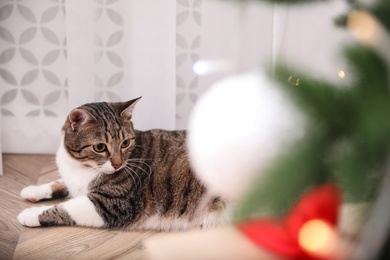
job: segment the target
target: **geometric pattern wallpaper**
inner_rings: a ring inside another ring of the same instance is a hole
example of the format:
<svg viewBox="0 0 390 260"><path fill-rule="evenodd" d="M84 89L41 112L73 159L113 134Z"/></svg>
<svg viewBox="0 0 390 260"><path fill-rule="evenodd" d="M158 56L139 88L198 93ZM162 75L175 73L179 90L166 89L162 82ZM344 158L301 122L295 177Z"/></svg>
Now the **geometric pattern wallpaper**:
<svg viewBox="0 0 390 260"><path fill-rule="evenodd" d="M60 25L64 18L64 9L63 2L48 1L43 4L37 4L37 1L1 1L0 6L0 67L1 87L0 92L1 112L2 116L27 117L36 117L42 115L46 117L57 117L63 109L59 104L65 104L67 93L66 62L66 47L65 28ZM18 109L14 109L16 105Z"/></svg>
<svg viewBox="0 0 390 260"><path fill-rule="evenodd" d="M195 103L199 94L197 91L199 84L199 76L195 74L192 68L194 63L199 60L200 56L201 36L202 15L201 10L202 4L202 0L177 0L176 33L176 48L177 52L176 61L176 84L177 88L176 95L176 103L177 109L176 117L177 127L182 129L186 128L187 122L186 120L191 109Z"/></svg>
<svg viewBox="0 0 390 260"><path fill-rule="evenodd" d="M120 89L117 87L122 85L122 81L124 77L124 62L121 55L125 48L123 37L125 33L123 16L121 13L122 7L120 1L95 1L96 5L94 12L94 22L96 29L93 36L94 52L94 68L95 72L94 79L94 83L98 90L96 91L94 99L97 101L107 100L112 101L121 101Z"/></svg>
<svg viewBox="0 0 390 260"><path fill-rule="evenodd" d="M100 0L94 13L94 22L99 29L94 32L94 46L96 50L94 54L94 62L96 70L100 73L95 73L94 78L94 83L99 89L95 94L95 100L103 100L120 101L121 99L119 93L115 93L115 87L120 83L123 78L124 71L123 70L123 62L119 52L117 52L115 48L119 45L124 35L123 26L124 26L121 14L114 9L115 3L112 1L105 4ZM103 72L108 70L113 71L111 75L105 75ZM99 26L99 25L109 24L111 26ZM110 28L109 32L106 28Z"/></svg>

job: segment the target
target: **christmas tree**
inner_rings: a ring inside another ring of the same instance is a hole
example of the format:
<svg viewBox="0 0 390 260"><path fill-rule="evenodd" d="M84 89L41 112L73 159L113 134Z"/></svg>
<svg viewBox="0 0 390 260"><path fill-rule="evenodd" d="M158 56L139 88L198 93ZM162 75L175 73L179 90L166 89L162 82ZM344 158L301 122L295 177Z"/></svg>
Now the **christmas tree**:
<svg viewBox="0 0 390 260"><path fill-rule="evenodd" d="M342 186L344 199L349 202L371 201L376 198L379 184L385 173L385 169L390 147L390 121L387 117L390 113L389 72L387 61L381 55L380 44L376 41L383 35L378 35L381 27L390 30L390 20L385 10L390 10L390 3L386 1L378 1L374 6L365 6L355 1L348 1L351 8L350 13L343 15L336 19L338 25L343 25L350 30L363 30L363 34L369 34L369 38L359 39L355 44L344 47L344 54L356 78L349 86L338 86L334 83L316 79L294 70L283 64L277 64L275 78L310 118L310 131L294 150L286 154L270 169L266 180L262 179L255 187L237 214L238 219L250 217L255 211L265 211L277 214L283 213L294 203L294 199L286 200L286 198L297 198L307 189L329 180L334 180ZM356 26L363 26L367 23L367 19L374 21L375 25L371 28L356 28ZM268 0L277 3L290 2L317 2L308 0L302 1ZM275 195L274 190L280 191Z"/></svg>
<svg viewBox="0 0 390 260"><path fill-rule="evenodd" d="M356 42L343 47L343 53L355 78L346 86L314 78L281 63L276 66L274 77L295 102L310 118L309 134L292 149L284 154L253 187L236 212L236 219L240 221L263 215L282 216L295 205L298 199L309 189L329 181L336 183L341 189L344 202L356 203L376 201L381 187L386 175L390 148L390 96L390 55L390 2L385 0L373 1L369 4L354 0L348 0L349 12L335 18L335 24L347 30L356 37ZM281 0L266 0L275 4L317 2L308 0L287 1ZM382 219L384 230L380 230L383 234L379 236L382 240L386 238L387 221ZM373 251L379 257L386 257L387 251L382 249L382 253ZM388 205L380 205L376 207L388 207Z"/></svg>

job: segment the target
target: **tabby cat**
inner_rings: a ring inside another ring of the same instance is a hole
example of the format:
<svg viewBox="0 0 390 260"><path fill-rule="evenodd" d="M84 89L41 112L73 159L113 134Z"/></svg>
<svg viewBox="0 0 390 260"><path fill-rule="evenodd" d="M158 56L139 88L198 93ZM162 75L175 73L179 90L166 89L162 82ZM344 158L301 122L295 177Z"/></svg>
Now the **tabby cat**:
<svg viewBox="0 0 390 260"><path fill-rule="evenodd" d="M70 113L63 127L63 138L56 157L57 164L61 179L43 185L26 187L21 192L21 197L32 202L62 197L71 197L67 201L51 206L32 207L24 210L18 216L18 221L23 225L31 227L40 226L81 226L115 228L130 230L144 230L149 229L167 231L177 231L192 228L203 228L220 224L226 221L225 202L217 196L212 196L196 177L190 167L186 149L186 132L157 130L143 131L134 130L131 120L134 107L140 97L127 102L109 103L90 103L75 109Z"/></svg>

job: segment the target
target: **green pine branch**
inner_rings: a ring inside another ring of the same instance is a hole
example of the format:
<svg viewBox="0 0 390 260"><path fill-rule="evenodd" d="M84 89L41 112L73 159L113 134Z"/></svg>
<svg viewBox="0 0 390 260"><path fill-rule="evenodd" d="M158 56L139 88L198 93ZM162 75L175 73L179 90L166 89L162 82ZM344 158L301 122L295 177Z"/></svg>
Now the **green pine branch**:
<svg viewBox="0 0 390 260"><path fill-rule="evenodd" d="M373 7L369 8L368 11L374 15L382 24L387 30L388 31L390 32L390 1L386 0L381 0Z"/></svg>
<svg viewBox="0 0 390 260"><path fill-rule="evenodd" d="M236 219L241 220L259 214L279 215L285 213L295 202L305 190L330 179L335 180L343 190L344 200L352 202L370 201L376 198L376 193L385 170L390 150L390 87L386 64L376 52L362 45L357 45L346 48L345 52L347 60L357 79L349 86L339 86L323 80L315 79L281 65L277 66L275 78L283 87L302 112L306 113L311 123L304 139L292 147L286 148L285 154L269 168L264 177L260 178L236 212Z"/></svg>
<svg viewBox="0 0 390 260"><path fill-rule="evenodd" d="M276 74L275 79L280 82L282 87L289 93L291 97L300 107L303 113L307 113L314 122L315 123L324 127L326 133L331 136L338 135L347 132L354 127L356 120L353 109L355 100L352 96L350 89L340 89L332 83L327 82L323 80L314 79L301 73L297 73L285 66L279 65L276 69L277 73ZM340 110L345 111L345 113L340 113Z"/></svg>
<svg viewBox="0 0 390 260"><path fill-rule="evenodd" d="M350 67L354 81L348 86L337 85L324 80L316 79L304 73L297 72L285 65L278 65L275 74L275 78L282 86L302 112L306 113L310 122L306 137L292 147L287 147L285 152L255 183L236 211L236 220L242 220L258 215L278 215L286 213L288 209L294 205L305 190L328 180L335 180L343 190L344 200L352 202L371 201L375 199L382 179L386 171L386 167L390 153L390 83L389 68L380 55L368 47L357 44L346 48L343 53ZM374 5L367 5L357 0L346 0L350 10L336 19L336 25L346 26L350 12L357 10L364 11L372 14L390 32L390 0L377 0ZM318 2L317 0L261 0L265 2L284 4Z"/></svg>

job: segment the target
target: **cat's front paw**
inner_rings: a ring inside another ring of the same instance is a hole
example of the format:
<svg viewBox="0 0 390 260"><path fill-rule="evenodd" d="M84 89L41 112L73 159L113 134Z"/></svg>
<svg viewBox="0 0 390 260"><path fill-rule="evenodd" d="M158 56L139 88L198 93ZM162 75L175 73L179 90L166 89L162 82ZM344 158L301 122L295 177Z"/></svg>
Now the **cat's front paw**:
<svg viewBox="0 0 390 260"><path fill-rule="evenodd" d="M51 186L45 185L37 186L31 185L33 186L28 186L23 189L22 190L20 194L20 195L23 199L28 200L32 202L37 202L44 199L48 199L52 198L52 191L50 187Z"/></svg>
<svg viewBox="0 0 390 260"><path fill-rule="evenodd" d="M25 226L32 227L36 227L41 226L39 220L39 216L45 211L51 207L49 206L42 206L40 207L36 207L28 208L22 211L17 217L19 223Z"/></svg>

